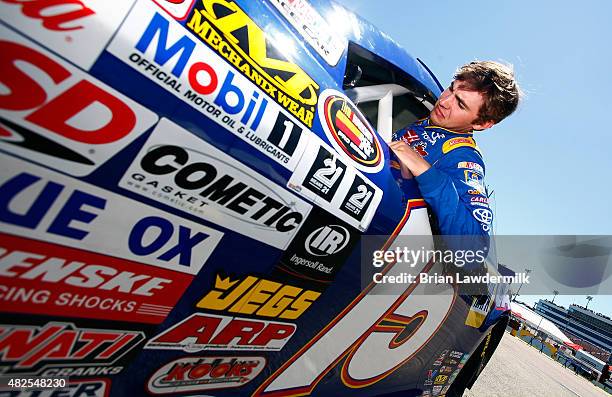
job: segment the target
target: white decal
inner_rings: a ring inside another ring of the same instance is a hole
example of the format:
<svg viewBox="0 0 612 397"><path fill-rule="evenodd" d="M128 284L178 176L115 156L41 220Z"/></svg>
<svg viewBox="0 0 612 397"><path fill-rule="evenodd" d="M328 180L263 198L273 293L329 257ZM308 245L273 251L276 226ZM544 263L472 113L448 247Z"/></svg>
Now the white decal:
<svg viewBox="0 0 612 397"><path fill-rule="evenodd" d="M0 154L0 162L3 166L0 170L0 226L8 233L55 243L130 260L194 275L202 268L224 234L216 230L184 219L119 195L5 155Z"/></svg>
<svg viewBox="0 0 612 397"><path fill-rule="evenodd" d="M87 175L120 151L157 122L157 115L27 40L0 25L0 33L4 39L0 41L0 66L4 71L0 76L0 86L5 86L4 95L0 95L0 148L52 168L77 176Z"/></svg>
<svg viewBox="0 0 612 397"><path fill-rule="evenodd" d="M123 0L119 1L97 0L0 0L0 16L4 22L84 69L89 70L105 47L132 5L135 0Z"/></svg>
<svg viewBox="0 0 612 397"><path fill-rule="evenodd" d="M310 211L312 206L289 192L284 188L263 177L227 154L168 120L162 119L119 183L121 187L197 216L278 248L286 248Z"/></svg>
<svg viewBox="0 0 612 397"><path fill-rule="evenodd" d="M301 127L301 123L292 115L282 108L249 80L231 67L228 63L181 25L156 7L151 7L149 1L138 1L108 48L109 52L219 125L246 142L254 148L288 169L294 170L309 137L316 137L312 132Z"/></svg>

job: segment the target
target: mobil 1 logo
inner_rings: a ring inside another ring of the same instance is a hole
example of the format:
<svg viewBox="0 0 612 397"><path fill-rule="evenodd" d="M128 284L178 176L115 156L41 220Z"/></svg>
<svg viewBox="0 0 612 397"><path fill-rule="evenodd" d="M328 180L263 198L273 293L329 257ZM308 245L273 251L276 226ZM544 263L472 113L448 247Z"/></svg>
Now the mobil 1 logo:
<svg viewBox="0 0 612 397"><path fill-rule="evenodd" d="M370 205L375 194L375 188L358 175L355 174L353 182L341 205L340 209L344 212L358 221L362 220Z"/></svg>
<svg viewBox="0 0 612 397"><path fill-rule="evenodd" d="M347 260L359 238L360 233L353 227L337 218L321 208L315 207L296 236L287 249L276 268L277 276L286 278L290 275L304 280L308 282L314 282L326 285L332 282L337 272Z"/></svg>
<svg viewBox="0 0 612 397"><path fill-rule="evenodd" d="M320 145L318 153L313 163L304 180L303 185L305 187L320 197L329 202L331 201L339 187L343 177L346 173L346 166L340 160L324 147Z"/></svg>

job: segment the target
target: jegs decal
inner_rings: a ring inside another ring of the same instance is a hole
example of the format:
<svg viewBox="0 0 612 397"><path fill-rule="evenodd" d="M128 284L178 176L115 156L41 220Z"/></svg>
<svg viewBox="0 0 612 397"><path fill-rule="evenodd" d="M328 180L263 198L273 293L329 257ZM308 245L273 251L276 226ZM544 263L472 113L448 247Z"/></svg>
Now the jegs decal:
<svg viewBox="0 0 612 397"><path fill-rule="evenodd" d="M32 39L53 50L66 59L84 69L89 70L105 47L132 5L135 0L125 0L114 2L103 0L0 0L0 15L3 22L26 34Z"/></svg>
<svg viewBox="0 0 612 397"><path fill-rule="evenodd" d="M145 346L146 349L159 349L180 350L193 353L205 350L251 350L274 351L281 350L295 332L296 328L295 324L216 315L199 313L195 313L177 324L165 330L160 334L150 339Z"/></svg>
<svg viewBox="0 0 612 397"><path fill-rule="evenodd" d="M0 162L3 166L0 170L0 224L5 233L68 246L171 270L193 276L202 268L220 240L223 234L215 229L178 217L166 212L29 163L0 153Z"/></svg>
<svg viewBox="0 0 612 397"><path fill-rule="evenodd" d="M266 365L266 358L259 356L234 356L230 357L220 356L214 356L196 357L184 357L171 361L157 370L150 378L146 387L150 394L165 394L183 392L194 392L206 390L233 388L243 386L259 375Z"/></svg>
<svg viewBox="0 0 612 397"><path fill-rule="evenodd" d="M384 154L378 138L374 130L360 111L343 93L327 88L320 96L318 107L318 115L324 130L330 142L339 153L358 169L365 172L372 173L380 171L384 164Z"/></svg>
<svg viewBox="0 0 612 397"><path fill-rule="evenodd" d="M112 369L122 357L141 343L144 339L144 333L138 331L80 328L71 323L50 322L43 326L15 325L0 325L0 359L3 364L13 364L4 374L39 374L45 376L80 376L72 368L85 364L93 368L89 372L105 372L93 370L95 367L102 368L110 368L114 374L121 370ZM88 375L98 375L91 373Z"/></svg>
<svg viewBox="0 0 612 397"><path fill-rule="evenodd" d="M162 119L118 184L123 188L228 228L232 230L281 249L285 248L301 226L312 206L280 186L267 179L220 150L166 119Z"/></svg>
<svg viewBox="0 0 612 397"><path fill-rule="evenodd" d="M224 311L230 313L250 315L263 317L294 320L301 316L321 294L317 291L309 290L253 276L233 280L229 277L222 277L217 274L213 288L195 306L201 309Z"/></svg>
<svg viewBox="0 0 612 397"><path fill-rule="evenodd" d="M233 68L218 54L202 42L192 33L157 7L151 7L150 1L138 1L129 14L115 38L108 47L108 51L149 79L204 115L226 130L237 136L257 150L288 169L293 170L308 140L314 134L303 126L291 113L269 98L263 90Z"/></svg>
<svg viewBox="0 0 612 397"><path fill-rule="evenodd" d="M382 198L383 191L365 177L358 170L342 161L336 152L318 139L311 139L308 146L297 167L288 182L288 187L296 191L301 195L308 198L322 208L337 215L342 220L362 231L367 229Z"/></svg>
<svg viewBox="0 0 612 397"><path fill-rule="evenodd" d="M69 174L79 176L87 175L116 154L157 122L157 115L36 45L0 25L0 34L3 38L0 42L0 84L8 88L0 98L0 148L6 151ZM27 2L24 7L30 7L31 2Z"/></svg>

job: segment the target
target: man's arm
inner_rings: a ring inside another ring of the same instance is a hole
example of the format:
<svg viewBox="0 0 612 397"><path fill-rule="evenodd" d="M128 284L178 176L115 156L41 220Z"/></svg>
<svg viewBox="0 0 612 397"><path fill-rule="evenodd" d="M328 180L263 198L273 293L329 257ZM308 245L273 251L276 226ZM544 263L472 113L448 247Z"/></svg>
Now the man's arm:
<svg viewBox="0 0 612 397"><path fill-rule="evenodd" d="M484 169L482 159L476 151L470 148L458 148L444 155L437 164L433 167L408 145L400 140L388 144L397 156L401 165L415 176L421 193L436 215L441 233L445 235L487 235L492 222L492 213L489 208L484 186Z"/></svg>

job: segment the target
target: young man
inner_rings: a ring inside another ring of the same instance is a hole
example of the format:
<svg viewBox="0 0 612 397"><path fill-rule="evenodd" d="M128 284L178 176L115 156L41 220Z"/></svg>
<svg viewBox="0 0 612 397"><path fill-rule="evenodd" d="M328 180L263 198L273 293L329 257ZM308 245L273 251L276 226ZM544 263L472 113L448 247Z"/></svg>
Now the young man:
<svg viewBox="0 0 612 397"><path fill-rule="evenodd" d="M463 66L457 71L451 84L440 96L428 118L419 121L395 133L389 146L397 157L391 164L402 183L414 176L423 197L431 208L437 220L438 232L444 235L488 235L492 222L493 215L488 205L488 199L484 185L484 162L472 136L473 131L488 129L514 112L518 104L520 91L510 68L497 62L487 61L476 61Z"/></svg>

